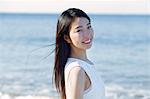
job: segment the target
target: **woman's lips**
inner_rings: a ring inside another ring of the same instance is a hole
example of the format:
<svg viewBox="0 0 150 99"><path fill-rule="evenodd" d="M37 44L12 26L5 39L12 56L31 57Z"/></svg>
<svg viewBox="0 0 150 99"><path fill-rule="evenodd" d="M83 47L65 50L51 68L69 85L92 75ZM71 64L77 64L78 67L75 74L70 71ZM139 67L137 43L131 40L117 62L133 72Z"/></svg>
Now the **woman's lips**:
<svg viewBox="0 0 150 99"><path fill-rule="evenodd" d="M91 43L92 40L90 39L87 40L82 42L82 43L87 44Z"/></svg>

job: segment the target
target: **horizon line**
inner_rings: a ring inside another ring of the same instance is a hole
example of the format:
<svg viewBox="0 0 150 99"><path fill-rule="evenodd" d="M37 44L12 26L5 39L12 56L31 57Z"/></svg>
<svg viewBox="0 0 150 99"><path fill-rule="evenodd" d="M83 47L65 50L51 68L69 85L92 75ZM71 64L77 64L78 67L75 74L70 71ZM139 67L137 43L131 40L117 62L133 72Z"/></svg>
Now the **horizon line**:
<svg viewBox="0 0 150 99"><path fill-rule="evenodd" d="M150 16L150 14L140 13L86 13L89 15L114 15L127 16ZM62 13L56 13L58 12L54 13L50 13L40 12L0 12L0 14L16 14L29 15L59 15Z"/></svg>

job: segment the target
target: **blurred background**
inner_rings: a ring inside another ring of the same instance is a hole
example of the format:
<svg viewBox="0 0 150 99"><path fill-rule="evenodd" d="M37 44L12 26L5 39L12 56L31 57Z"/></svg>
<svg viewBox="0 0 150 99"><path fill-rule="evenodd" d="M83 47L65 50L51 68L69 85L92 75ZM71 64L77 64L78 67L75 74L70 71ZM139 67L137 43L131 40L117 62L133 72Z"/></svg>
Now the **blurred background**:
<svg viewBox="0 0 150 99"><path fill-rule="evenodd" d="M50 54L56 46L51 46L49 45L55 43L55 35L57 19L61 12L71 7L79 8L86 12L90 17L92 21L92 26L95 32L95 36L92 48L88 50L88 56L95 64L96 69L98 70L102 77L105 83L106 91L106 95L107 99L150 99L150 30L150 0L0 0L0 99L60 99L52 83L52 76L54 61L54 53Z"/></svg>

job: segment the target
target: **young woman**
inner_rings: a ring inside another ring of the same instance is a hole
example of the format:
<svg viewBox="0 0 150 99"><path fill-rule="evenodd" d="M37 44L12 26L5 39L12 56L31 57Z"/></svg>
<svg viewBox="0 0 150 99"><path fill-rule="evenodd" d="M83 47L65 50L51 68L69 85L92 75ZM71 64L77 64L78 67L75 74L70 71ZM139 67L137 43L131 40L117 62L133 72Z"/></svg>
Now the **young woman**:
<svg viewBox="0 0 150 99"><path fill-rule="evenodd" d="M103 82L94 67L94 64L88 59L86 51L88 49L92 46L92 42L94 33L92 28L91 26L91 22L89 17L86 13L79 9L75 8L70 8L62 13L58 19L56 35L56 41L55 58L54 75L55 85L58 92L60 93L61 99L105 99L105 93L104 86Z"/></svg>

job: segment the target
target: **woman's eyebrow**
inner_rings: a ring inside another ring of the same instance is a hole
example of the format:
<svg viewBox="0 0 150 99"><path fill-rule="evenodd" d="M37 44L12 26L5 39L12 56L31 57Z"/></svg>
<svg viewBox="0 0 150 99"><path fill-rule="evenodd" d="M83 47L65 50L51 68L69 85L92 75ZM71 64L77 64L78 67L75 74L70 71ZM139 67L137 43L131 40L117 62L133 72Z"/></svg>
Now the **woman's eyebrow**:
<svg viewBox="0 0 150 99"><path fill-rule="evenodd" d="M78 26L74 29L82 28L84 26ZM90 23L90 22L86 24L88 25L92 24Z"/></svg>
<svg viewBox="0 0 150 99"><path fill-rule="evenodd" d="M82 28L84 26L78 26L74 29Z"/></svg>
<svg viewBox="0 0 150 99"><path fill-rule="evenodd" d="M92 24L90 23L90 22L86 24L88 25Z"/></svg>

